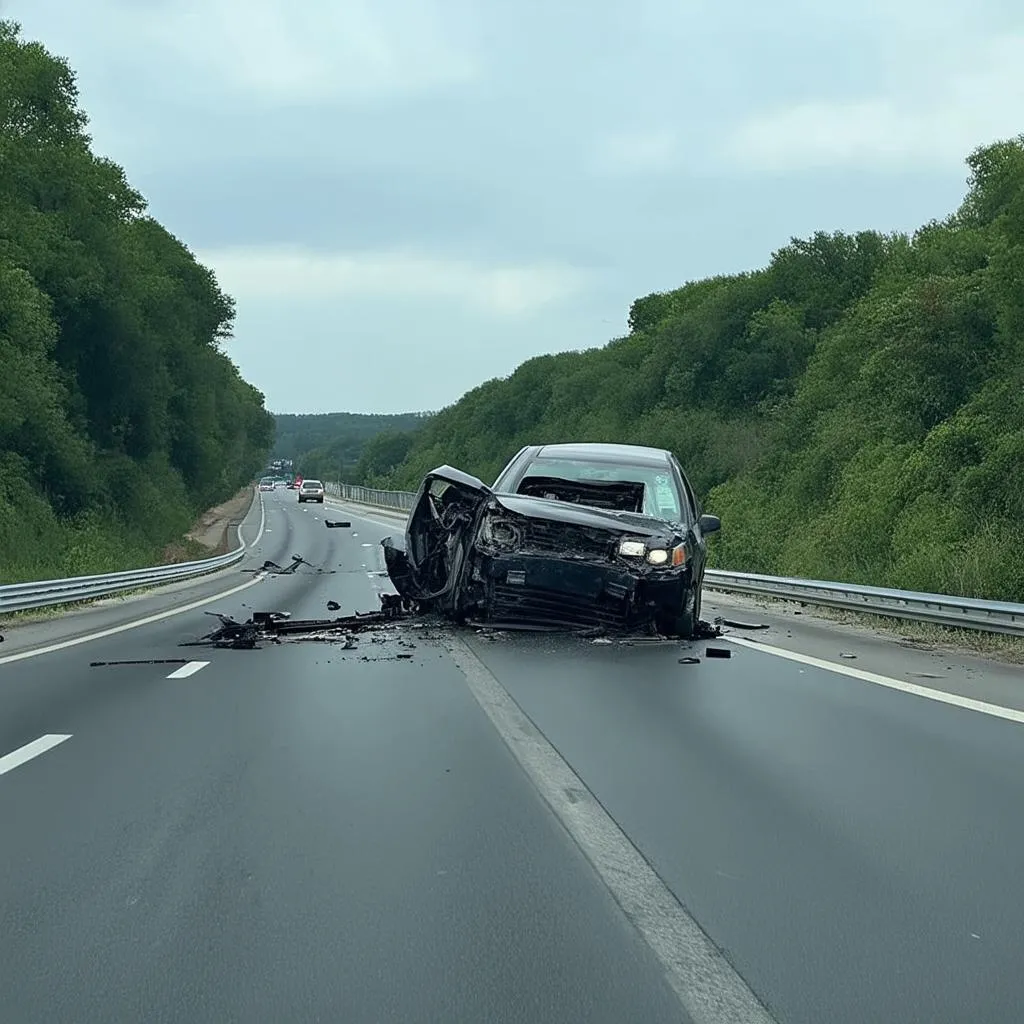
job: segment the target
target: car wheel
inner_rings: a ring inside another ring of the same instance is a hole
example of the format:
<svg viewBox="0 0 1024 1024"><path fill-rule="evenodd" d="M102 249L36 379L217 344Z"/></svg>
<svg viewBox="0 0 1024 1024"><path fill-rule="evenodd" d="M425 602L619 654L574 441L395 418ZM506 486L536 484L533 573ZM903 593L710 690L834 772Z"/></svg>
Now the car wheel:
<svg viewBox="0 0 1024 1024"><path fill-rule="evenodd" d="M656 620L656 627L661 634L668 636L674 636L683 639L690 639L694 637L697 623L699 619L701 600L701 591L698 586L688 607L683 609L676 613L666 612L660 613Z"/></svg>

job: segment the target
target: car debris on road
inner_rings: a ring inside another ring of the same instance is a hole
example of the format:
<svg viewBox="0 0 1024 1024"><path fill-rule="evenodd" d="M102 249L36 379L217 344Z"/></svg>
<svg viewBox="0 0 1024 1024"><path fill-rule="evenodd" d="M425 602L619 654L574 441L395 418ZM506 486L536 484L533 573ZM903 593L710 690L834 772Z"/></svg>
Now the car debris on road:
<svg viewBox="0 0 1024 1024"><path fill-rule="evenodd" d="M414 611L407 601L395 594L380 594L381 611L361 613L329 619L292 620L290 613L275 611L254 611L248 621L240 622L222 613L210 612L205 613L218 619L221 624L199 639L181 642L179 646L208 646L232 649L257 649L260 642L280 643L287 640L322 640L354 646L354 637L361 633L393 626L398 620L408 618Z"/></svg>

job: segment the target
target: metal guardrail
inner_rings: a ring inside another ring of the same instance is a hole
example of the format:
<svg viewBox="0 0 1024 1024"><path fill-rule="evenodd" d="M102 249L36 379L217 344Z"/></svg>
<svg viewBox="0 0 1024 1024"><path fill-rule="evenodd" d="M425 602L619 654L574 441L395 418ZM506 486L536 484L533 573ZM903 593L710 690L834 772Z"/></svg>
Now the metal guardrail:
<svg viewBox="0 0 1024 1024"><path fill-rule="evenodd" d="M1024 636L1024 604L993 601L852 584L707 569L704 580L709 589L836 608L939 625ZM411 511L414 492L380 490L344 484L328 484L327 492L340 499L387 509Z"/></svg>
<svg viewBox="0 0 1024 1024"><path fill-rule="evenodd" d="M325 483L325 492L331 496L361 504L404 511L412 511L415 492L382 490L353 485L333 483Z"/></svg>
<svg viewBox="0 0 1024 1024"><path fill-rule="evenodd" d="M247 548L239 524L237 532L239 545L230 552L207 559L112 573L43 581L36 581L0 586L0 614L79 602L155 585L179 581L203 575L231 565L241 560ZM259 492L254 490L253 499L243 522L259 499Z"/></svg>

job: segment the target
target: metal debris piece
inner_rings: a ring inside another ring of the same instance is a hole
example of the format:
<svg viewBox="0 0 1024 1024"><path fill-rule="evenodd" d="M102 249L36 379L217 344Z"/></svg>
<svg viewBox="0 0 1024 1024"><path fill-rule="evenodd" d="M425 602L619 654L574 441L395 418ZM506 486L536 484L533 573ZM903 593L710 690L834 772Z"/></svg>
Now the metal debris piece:
<svg viewBox="0 0 1024 1024"><path fill-rule="evenodd" d="M605 637L600 636L593 639L591 643L595 645L610 645L613 641Z"/></svg>
<svg viewBox="0 0 1024 1024"><path fill-rule="evenodd" d="M712 658L731 658L732 653L731 649L726 648L708 647L705 651L705 657Z"/></svg>
<svg viewBox="0 0 1024 1024"><path fill-rule="evenodd" d="M351 528L351 521L332 521L324 519L325 528L335 529L336 528Z"/></svg>
<svg viewBox="0 0 1024 1024"><path fill-rule="evenodd" d="M337 602L333 600L329 600L326 606L329 611L335 611L340 610L341 605Z"/></svg>
<svg viewBox="0 0 1024 1024"><path fill-rule="evenodd" d="M678 659L678 664L700 664L701 662L700 658L696 657L689 656Z"/></svg>
<svg viewBox="0 0 1024 1024"><path fill-rule="evenodd" d="M180 659L152 659L109 661L96 661L88 663L90 667L103 667L129 665L168 664L183 665L188 663L187 659L182 658Z"/></svg>
<svg viewBox="0 0 1024 1024"><path fill-rule="evenodd" d="M856 654L849 652L840 652L838 657L845 659L853 660L857 658Z"/></svg>
<svg viewBox="0 0 1024 1024"><path fill-rule="evenodd" d="M716 624L709 623L705 620L699 620L694 630L693 639L710 639L719 637L721 634L721 628Z"/></svg>

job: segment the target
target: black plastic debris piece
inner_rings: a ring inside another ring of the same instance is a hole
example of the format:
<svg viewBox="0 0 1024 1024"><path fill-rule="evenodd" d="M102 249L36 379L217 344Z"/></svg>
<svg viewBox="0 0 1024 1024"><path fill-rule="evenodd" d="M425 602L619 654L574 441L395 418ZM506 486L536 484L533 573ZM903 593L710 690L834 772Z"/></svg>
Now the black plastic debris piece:
<svg viewBox="0 0 1024 1024"><path fill-rule="evenodd" d="M414 658L412 654L408 653L399 652L396 656L397 659L405 660Z"/></svg>
<svg viewBox="0 0 1024 1024"><path fill-rule="evenodd" d="M318 569L308 562L299 554L293 554L291 563L284 567L271 560L266 560L260 568L254 569L243 570L244 572L255 573L265 572L274 575L293 574L300 565L305 565L319 572L323 571Z"/></svg>
<svg viewBox="0 0 1024 1024"><path fill-rule="evenodd" d="M94 661L89 663L89 667L100 667L134 665L165 664L183 665L188 663L187 659L182 658L180 659L152 659L109 661Z"/></svg>
<svg viewBox="0 0 1024 1024"><path fill-rule="evenodd" d="M707 647L705 651L705 657L712 658L722 658L726 659L731 658L732 652L729 648Z"/></svg>
<svg viewBox="0 0 1024 1024"><path fill-rule="evenodd" d="M351 522L347 521L332 521L324 519L325 527L332 529L343 528L351 528Z"/></svg>
<svg viewBox="0 0 1024 1024"><path fill-rule="evenodd" d="M340 610L341 605L337 602L333 600L329 600L326 606L329 611L336 611Z"/></svg>
<svg viewBox="0 0 1024 1024"><path fill-rule="evenodd" d="M701 659L697 657L687 656L688 657L679 658L678 661L679 664L701 664Z"/></svg>
<svg viewBox="0 0 1024 1024"><path fill-rule="evenodd" d="M715 620L716 622L729 627L739 629L756 630L769 629L768 623L749 623L730 619L723 618Z"/></svg>
<svg viewBox="0 0 1024 1024"><path fill-rule="evenodd" d="M246 623L239 623L231 617L218 613L206 613L219 619L221 626L197 641L182 642L179 646L212 646L218 648L243 649L255 649L261 628L256 619L256 615L271 616L275 613L257 613Z"/></svg>

